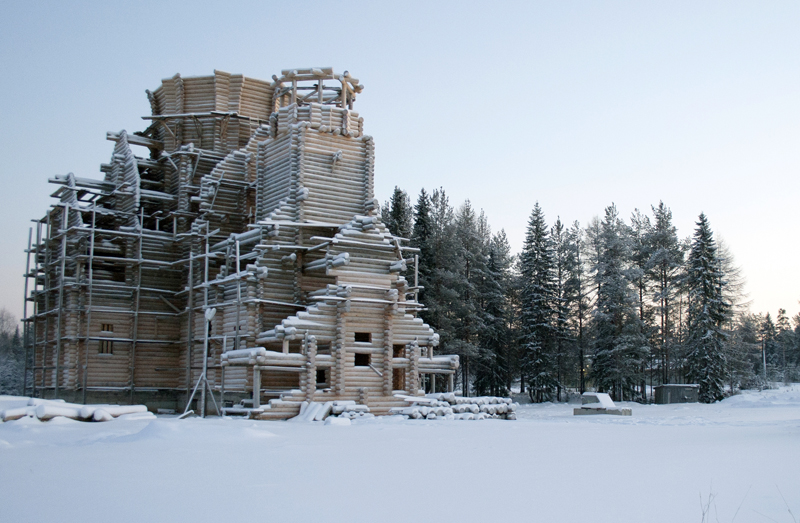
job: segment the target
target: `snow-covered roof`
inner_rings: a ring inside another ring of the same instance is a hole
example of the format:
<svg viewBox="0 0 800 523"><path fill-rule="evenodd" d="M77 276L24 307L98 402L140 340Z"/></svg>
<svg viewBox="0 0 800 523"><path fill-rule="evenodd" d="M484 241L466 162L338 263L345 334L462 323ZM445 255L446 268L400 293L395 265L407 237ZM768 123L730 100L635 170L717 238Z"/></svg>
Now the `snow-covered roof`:
<svg viewBox="0 0 800 523"><path fill-rule="evenodd" d="M603 409L610 409L617 408L613 401L607 393L588 392L584 392L582 396L582 408Z"/></svg>

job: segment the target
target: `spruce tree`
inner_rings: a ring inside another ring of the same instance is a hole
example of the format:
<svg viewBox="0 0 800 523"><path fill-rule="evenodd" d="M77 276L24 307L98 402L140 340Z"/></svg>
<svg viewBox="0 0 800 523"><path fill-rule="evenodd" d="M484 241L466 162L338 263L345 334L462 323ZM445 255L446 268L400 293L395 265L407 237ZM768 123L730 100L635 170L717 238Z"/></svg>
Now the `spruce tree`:
<svg viewBox="0 0 800 523"><path fill-rule="evenodd" d="M792 348L794 344L794 334L790 326L789 319L784 308L779 308L776 320L776 339L780 361L782 379L787 385L790 381L790 363Z"/></svg>
<svg viewBox="0 0 800 523"><path fill-rule="evenodd" d="M722 329L723 324L726 320L730 306L724 299L723 291L725 282L718 258L716 245L706 215L701 213L698 220L688 260L687 286L689 303L687 325L687 375L690 380L700 385L700 401L710 403L724 398L723 386L725 375L725 346L726 336Z"/></svg>
<svg viewBox="0 0 800 523"><path fill-rule="evenodd" d="M503 395L508 393L510 358L513 347L513 334L511 329L509 293L511 284L510 268L511 264L510 248L505 234L502 230L489 240L485 279L480 286L481 306L484 327L479 338L479 353L475 363L475 380L474 387L477 394Z"/></svg>
<svg viewBox="0 0 800 523"><path fill-rule="evenodd" d="M430 212L430 199L424 188L421 191L414 209L413 224L410 245L415 248L419 249L418 260L418 267L419 283L422 287L429 281L433 263L434 263L431 244L432 226ZM424 287L419 293L418 299L424 303L426 301Z"/></svg>
<svg viewBox="0 0 800 523"><path fill-rule="evenodd" d="M778 357L777 356L778 351L777 334L775 324L769 312L761 319L759 332L761 337L762 353L762 375L765 381L775 381L777 378Z"/></svg>
<svg viewBox="0 0 800 523"><path fill-rule="evenodd" d="M761 365L761 345L759 337L759 321L756 316L749 313L740 313L736 319L735 324L727 340L725 356L726 362L726 379L732 392L739 388L751 388L760 385L759 372Z"/></svg>
<svg viewBox="0 0 800 523"><path fill-rule="evenodd" d="M430 199L424 188L421 191L414 208L414 212L411 239L411 245L418 248L422 249L427 242L431 234Z"/></svg>
<svg viewBox="0 0 800 523"><path fill-rule="evenodd" d="M638 300L632 284L630 265L630 233L628 228L619 218L617 208L613 204L606 208L604 220L599 224L599 229L593 232L594 251L593 272L596 291L596 303L592 319L592 328L594 335L594 350L591 375L595 385L600 391L609 391L619 400L634 397L633 388L640 382L642 364L649 351L638 311Z"/></svg>
<svg viewBox="0 0 800 523"><path fill-rule="evenodd" d="M793 381L797 381L800 380L800 312L792 318L794 324L793 337L794 343L792 344L789 359L794 370Z"/></svg>
<svg viewBox="0 0 800 523"><path fill-rule="evenodd" d="M448 294L446 285L448 266L454 264L455 247L453 241L453 220L452 209L443 191L436 190L433 195L436 199L435 206L433 199L428 197L423 189L418 200L411 245L420 249L419 283L423 288L420 299L426 307L420 314L426 323L438 330L442 341L440 348L444 347L450 337L451 331L447 315L448 301L455 297Z"/></svg>
<svg viewBox="0 0 800 523"><path fill-rule="evenodd" d="M25 365L22 341L16 319L3 307L0 311L0 394L18 395L23 393L22 388Z"/></svg>
<svg viewBox="0 0 800 523"><path fill-rule="evenodd" d="M459 287L461 267L463 263L460 253L453 210L444 191L441 188L433 191L430 200L423 200L430 204L428 208L429 228L426 239L419 228L414 239L421 251L420 276L420 285L424 287L421 299L426 308L420 314L423 320L437 330L440 336L439 350L443 352L458 353L457 346L456 323L463 304L459 298ZM424 212L418 212L418 216L424 216Z"/></svg>
<svg viewBox="0 0 800 523"><path fill-rule="evenodd" d="M392 234L404 238L410 238L412 231L412 220L413 210L407 193L396 186L390 200L384 203L382 210L382 220Z"/></svg>
<svg viewBox="0 0 800 523"><path fill-rule="evenodd" d="M463 389L467 394L470 388L469 381L472 374L471 362L479 353L479 335L484 329L484 312L482 308L481 288L485 281L487 274L486 261L488 242L485 216L477 216L468 199L459 208L455 216L455 232L457 261L452 282L452 289L458 297L451 303L452 322L454 339L449 348L461 356L462 383Z"/></svg>
<svg viewBox="0 0 800 523"><path fill-rule="evenodd" d="M520 293L522 341L523 345L522 370L529 384L529 391L532 401L543 402L558 385L552 357L556 333L554 327L556 312L554 308L555 296L555 284L553 254L553 249L544 215L537 201L529 219L524 246L520 258L521 286Z"/></svg>

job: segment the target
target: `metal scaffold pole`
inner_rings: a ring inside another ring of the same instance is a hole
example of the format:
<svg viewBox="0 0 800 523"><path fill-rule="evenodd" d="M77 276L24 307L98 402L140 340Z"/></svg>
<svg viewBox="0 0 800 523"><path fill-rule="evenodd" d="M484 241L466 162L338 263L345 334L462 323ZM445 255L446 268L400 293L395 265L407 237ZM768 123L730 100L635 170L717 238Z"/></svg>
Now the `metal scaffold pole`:
<svg viewBox="0 0 800 523"><path fill-rule="evenodd" d="M82 401L85 405L87 398L88 377L89 357L89 349L91 329L93 290L93 266L95 247L96 217L96 204L92 205L92 222L88 266L88 297L86 327L86 336L84 345L84 362L82 392Z"/></svg>
<svg viewBox="0 0 800 523"><path fill-rule="evenodd" d="M26 264L24 288L23 317L23 334L24 356L23 395L25 395L27 390L27 384L29 365L29 327L27 319L28 286L30 275L30 262L32 235L32 228L29 228L28 243L26 260Z"/></svg>

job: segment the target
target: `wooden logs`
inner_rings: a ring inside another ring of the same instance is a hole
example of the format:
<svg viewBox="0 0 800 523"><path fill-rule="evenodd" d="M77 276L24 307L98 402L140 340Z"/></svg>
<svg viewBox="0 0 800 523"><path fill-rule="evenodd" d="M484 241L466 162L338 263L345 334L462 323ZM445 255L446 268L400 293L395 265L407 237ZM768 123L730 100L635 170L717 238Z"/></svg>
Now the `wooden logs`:
<svg viewBox="0 0 800 523"><path fill-rule="evenodd" d="M317 345L316 338L313 336L306 336L305 342L306 362L305 391L306 401L313 402L316 391L316 374L317 366L316 368Z"/></svg>
<svg viewBox="0 0 800 523"><path fill-rule="evenodd" d="M401 395L394 395L412 405L405 407L396 407L389 410L390 414L406 416L411 419L479 420L484 419L504 419L513 420L517 418L515 413L517 406L510 398L486 397L464 398L451 393L444 394L438 393L420 397Z"/></svg>
<svg viewBox="0 0 800 523"><path fill-rule="evenodd" d="M47 421L56 417L64 417L81 421L108 421L119 416L128 414L147 413L147 408L143 405L86 405L67 403L62 401L44 400L32 398L28 401L28 406L10 409L0 412L0 417L4 422L19 419L23 417L35 417L42 421Z"/></svg>
<svg viewBox="0 0 800 523"><path fill-rule="evenodd" d="M204 371L211 390L231 395L254 394L249 414L274 420L300 411L300 402L358 401L384 414L399 401L391 396L395 385L418 396L420 374L446 374L450 383L459 359L432 354L439 336L415 314L423 306L415 301L403 276L414 250L403 246L382 223L374 193L374 141L363 133L363 119L351 106L363 87L348 73L336 74L331 68L288 69L270 83L216 70L209 76L168 78L148 94L152 125L141 133L108 133L115 146L111 160L102 166L103 181L56 175L58 203L38 224L32 295L36 309L32 317L33 378L39 393L123 391L131 397L150 394L188 397ZM212 307L218 315L208 324L202 315ZM271 396L270 404L261 406L261 396Z"/></svg>

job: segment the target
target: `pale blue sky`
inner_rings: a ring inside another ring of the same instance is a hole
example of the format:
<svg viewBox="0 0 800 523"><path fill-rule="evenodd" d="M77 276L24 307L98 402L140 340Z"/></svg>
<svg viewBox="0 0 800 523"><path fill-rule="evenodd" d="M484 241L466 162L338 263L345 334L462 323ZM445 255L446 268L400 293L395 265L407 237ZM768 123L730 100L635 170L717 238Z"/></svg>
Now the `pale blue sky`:
<svg viewBox="0 0 800 523"><path fill-rule="evenodd" d="M383 202L397 184L416 198L420 188L444 187L455 205L466 199L485 210L494 229L504 228L515 251L521 247L526 221L537 199L550 220L586 222L614 201L624 217L637 207L645 211L662 199L671 207L681 236L691 235L697 215L705 211L715 232L726 240L746 275L754 311L799 310L800 288L797 203L800 168L800 2L396 2L128 2L5 2L0 3L0 177L3 189L0 195L0 304L21 315L25 244L30 219L41 216L49 204L49 176L73 171L78 176L100 176L99 167L113 152L106 130L143 130L149 107L144 92L178 71L184 76L211 74L214 68L264 79L284 68L326 65L353 73L367 87L355 104L376 144L376 194Z"/></svg>

